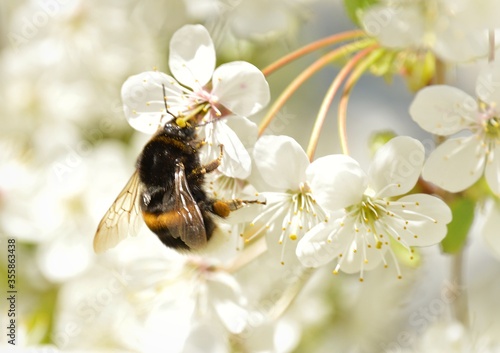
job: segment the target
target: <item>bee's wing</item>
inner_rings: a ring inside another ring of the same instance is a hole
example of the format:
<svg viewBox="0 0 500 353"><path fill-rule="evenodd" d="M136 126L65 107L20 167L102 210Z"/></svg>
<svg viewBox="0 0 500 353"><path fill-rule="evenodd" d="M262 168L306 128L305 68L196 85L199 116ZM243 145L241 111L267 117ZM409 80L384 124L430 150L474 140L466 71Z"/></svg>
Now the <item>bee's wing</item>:
<svg viewBox="0 0 500 353"><path fill-rule="evenodd" d="M136 235L140 224L140 204L139 206L140 182L137 170L131 177L112 205L103 217L98 226L94 239L93 245L95 253L100 253L109 249L115 246L129 235Z"/></svg>
<svg viewBox="0 0 500 353"><path fill-rule="evenodd" d="M176 211L182 219L178 227L173 227L169 230L174 238L180 238L190 249L197 249L203 247L207 242L206 232L203 217L200 209L197 203L194 199L189 188L185 174L184 165L180 162L176 164L175 181L175 188L174 192L175 206Z"/></svg>

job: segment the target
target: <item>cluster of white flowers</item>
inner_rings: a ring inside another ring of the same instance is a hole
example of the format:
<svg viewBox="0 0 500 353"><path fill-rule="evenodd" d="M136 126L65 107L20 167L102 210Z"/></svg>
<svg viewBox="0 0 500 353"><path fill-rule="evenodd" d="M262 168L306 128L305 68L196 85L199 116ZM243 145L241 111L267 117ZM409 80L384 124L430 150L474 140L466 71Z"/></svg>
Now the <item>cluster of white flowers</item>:
<svg viewBox="0 0 500 353"><path fill-rule="evenodd" d="M321 12L328 1L284 0L273 2L242 0L187 0L173 4L95 2L53 0L8 6L9 20L0 29L8 40L0 41L0 76L7 84L0 87L0 102L3 108L0 153L0 241L16 239L18 293L16 342L23 347L35 343L37 352L215 352L293 352L334 350L355 352L391 352L389 342L397 342L398 351L497 351L500 341L486 329L479 340L473 333L484 327L499 327L484 309L477 309L481 319L470 326L457 311L464 306L467 280L453 272L457 282L452 300L441 286L450 260L441 252L456 253L451 261L460 261L468 243L476 244L471 232L481 234L492 257L500 260L500 66L492 60L500 3L492 0L385 0L348 5L363 29L354 33L345 58L359 45L350 69L343 72L347 98L357 75L371 67L396 66L397 53L432 53L433 65L467 62L490 55L490 64L482 63L474 97L461 88L441 83L418 90L408 110L413 121L437 138L438 146L428 153L420 141L408 136L391 137L377 148L368 169L353 156L327 152L316 158L291 136L260 130L254 121L272 100L273 87L268 72L232 54L248 51L258 64L262 44L274 46L276 38L294 38L311 9ZM92 253L92 237L101 216L133 169L133 162L146 138L172 120L196 125L202 163L210 163L223 152L220 168L206 175L205 191L215 199L261 200L232 212L226 220L216 219L217 226L206 248L184 254L164 246L155 234L144 226L136 237L126 237L117 247L99 255ZM495 268L481 272L481 284L499 276ZM474 215L459 213L462 200L473 203ZM326 46L318 41L307 47L306 53ZM408 331L419 339L400 344ZM456 236L457 224L465 228L463 240ZM1 336L0 351L13 344ZM168 59L162 53L169 36ZM475 219L474 228L459 219ZM471 302L481 300L477 290L471 296ZM444 319L450 306L453 319ZM130 127L143 134L130 135ZM449 266L456 271L463 262ZM282 66L293 60L286 56Z"/></svg>

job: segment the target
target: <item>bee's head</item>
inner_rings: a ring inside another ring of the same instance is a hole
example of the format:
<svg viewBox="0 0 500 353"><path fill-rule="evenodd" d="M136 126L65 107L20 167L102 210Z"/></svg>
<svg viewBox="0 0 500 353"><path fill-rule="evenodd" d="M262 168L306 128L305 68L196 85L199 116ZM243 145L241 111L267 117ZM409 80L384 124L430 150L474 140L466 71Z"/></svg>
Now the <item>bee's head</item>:
<svg viewBox="0 0 500 353"><path fill-rule="evenodd" d="M186 124L186 125L182 127L177 124L175 120L166 123L164 126L163 132L168 136L184 140L190 140L194 139L196 134L195 127L190 124Z"/></svg>

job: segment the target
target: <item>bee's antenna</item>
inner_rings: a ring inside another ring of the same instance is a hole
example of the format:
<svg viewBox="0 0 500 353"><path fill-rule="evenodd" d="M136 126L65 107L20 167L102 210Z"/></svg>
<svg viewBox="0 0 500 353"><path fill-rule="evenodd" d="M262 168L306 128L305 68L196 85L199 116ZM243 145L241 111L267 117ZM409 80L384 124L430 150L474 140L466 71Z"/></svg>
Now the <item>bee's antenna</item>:
<svg viewBox="0 0 500 353"><path fill-rule="evenodd" d="M203 126L214 123L218 120L209 120L211 121L206 121L197 125L197 127Z"/></svg>
<svg viewBox="0 0 500 353"><path fill-rule="evenodd" d="M170 114L171 116L175 118L175 115L168 110L167 102L167 98L165 86L166 85L162 84L163 96L164 103L166 111L166 113Z"/></svg>

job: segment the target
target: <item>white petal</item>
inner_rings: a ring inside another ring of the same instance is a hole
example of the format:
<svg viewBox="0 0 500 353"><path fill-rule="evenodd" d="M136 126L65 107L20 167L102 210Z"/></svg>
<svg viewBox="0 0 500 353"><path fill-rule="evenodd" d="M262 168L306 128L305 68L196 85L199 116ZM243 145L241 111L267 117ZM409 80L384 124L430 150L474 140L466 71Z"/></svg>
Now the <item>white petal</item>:
<svg viewBox="0 0 500 353"><path fill-rule="evenodd" d="M217 145L223 145L223 153L224 153L221 165L218 169L227 176L237 178L244 179L249 176L251 169L251 159L248 152L234 131L223 121L218 121L213 124L215 129L214 133L217 141Z"/></svg>
<svg viewBox="0 0 500 353"><path fill-rule="evenodd" d="M311 163L306 171L306 177L313 192L315 198L321 206L328 210L333 211L341 209L360 202L367 185L367 179L366 175L357 162L349 156L340 155L331 155L319 158Z"/></svg>
<svg viewBox="0 0 500 353"><path fill-rule="evenodd" d="M220 301L216 300L214 303L214 308L217 314L228 331L234 334L241 333L244 329L246 325L246 321L248 316L248 312L240 306L230 301Z"/></svg>
<svg viewBox="0 0 500 353"><path fill-rule="evenodd" d="M437 244L447 235L447 225L452 219L452 214L450 208L440 198L425 194L413 194L401 198L395 202L391 202L387 209L397 216L385 217L379 222L387 222L398 235L392 235L395 239L400 241L406 246L427 246Z"/></svg>
<svg viewBox="0 0 500 353"><path fill-rule="evenodd" d="M382 262L384 255L388 248L388 246L383 246L377 249L377 242L371 234L361 231L358 233L351 233L354 240L349 248L343 253L342 257L339 261L341 271L350 274L373 269L377 267Z"/></svg>
<svg viewBox="0 0 500 353"><path fill-rule="evenodd" d="M476 93L478 97L483 101L489 104L493 103L497 105L497 109L500 102L500 66L497 62L490 64L483 69L478 76L476 83Z"/></svg>
<svg viewBox="0 0 500 353"><path fill-rule="evenodd" d="M158 351L159 345L168 345L168 351L178 353L203 353L207 352L214 353L223 353L227 352L227 336L223 334L222 329L219 324L212 315L207 315L203 312L198 312L193 317L189 326L189 336L185 340L184 346L180 349L176 350L170 347L176 347L178 338L173 334L175 343L173 344L159 333L152 339L147 341L151 347L148 351L141 348L141 352L148 353L153 353ZM175 321L169 320L172 326L175 334ZM160 332L161 326L157 325L156 329ZM171 315L170 318L175 316Z"/></svg>
<svg viewBox="0 0 500 353"><path fill-rule="evenodd" d="M500 195L500 146L498 143L492 151L492 158L488 159L485 169L485 177L490 188L496 195Z"/></svg>
<svg viewBox="0 0 500 353"><path fill-rule="evenodd" d="M129 77L123 85L121 90L124 112L129 123L136 130L146 133L153 134L159 126L165 123L165 120L170 120L171 116L166 113L163 87L164 85L169 98L167 99L170 111L174 114L182 109L178 104L182 92L173 78L163 73L155 71L150 71Z"/></svg>
<svg viewBox="0 0 500 353"><path fill-rule="evenodd" d="M483 172L485 161L485 151L481 144L482 142L475 134L466 138L457 138L448 140L436 148L431 154L425 164L422 173L423 178L450 192L458 192L464 190L473 184L479 179Z"/></svg>
<svg viewBox="0 0 500 353"><path fill-rule="evenodd" d="M393 48L406 48L420 45L425 32L424 21L418 8L417 5L406 4L398 7L391 6L375 5L370 7L364 14L362 20L363 27L367 33L378 38L382 45Z"/></svg>
<svg viewBox="0 0 500 353"><path fill-rule="evenodd" d="M170 42L169 67L172 74L180 83L193 89L198 90L210 81L215 65L216 56L213 42L206 28L201 25L185 25L174 33Z"/></svg>
<svg viewBox="0 0 500 353"><path fill-rule="evenodd" d="M225 120L227 126L233 130L237 135L245 147L249 148L254 146L257 140L258 136L258 129L257 124L246 118L237 116L233 116Z"/></svg>
<svg viewBox="0 0 500 353"><path fill-rule="evenodd" d="M449 21L447 14L441 19L450 23L442 30L436 29L436 40L433 46L433 50L437 56L445 61L454 62L463 62L468 61L486 56L488 52L488 36L486 30L477 30L456 19Z"/></svg>
<svg viewBox="0 0 500 353"><path fill-rule="evenodd" d="M418 123L420 127L429 132L436 134L445 136L453 134L468 127L475 122L475 118L478 108L476 100L466 93L455 87L442 85L426 87L418 92L409 109L410 114L414 121Z"/></svg>
<svg viewBox="0 0 500 353"><path fill-rule="evenodd" d="M487 0L465 1L461 0L464 6L462 11L457 16L462 23L467 23L471 28L482 29L493 29L499 27L499 22L498 13L500 13L500 3L496 0Z"/></svg>
<svg viewBox="0 0 500 353"><path fill-rule="evenodd" d="M224 325L231 333L239 333L245 328L248 314L247 310L244 307L246 303L246 299L242 295L239 283L230 275L221 272L220 274L215 273L210 277L210 281L207 282L210 298L214 309Z"/></svg>
<svg viewBox="0 0 500 353"><path fill-rule="evenodd" d="M296 249L296 254L303 266L310 267L319 267L329 262L338 257L338 255L342 253L352 240L353 239L349 239L349 234L339 237L339 233L345 232L346 230L352 234L352 222L350 227L344 225L339 221L334 219L328 222L323 222L315 226L300 239Z"/></svg>
<svg viewBox="0 0 500 353"><path fill-rule="evenodd" d="M421 172L424 161L424 147L418 140L405 136L400 136L392 139L377 151L368 173L369 180L368 185L375 191L379 197L389 197L406 193L410 191L416 183Z"/></svg>
<svg viewBox="0 0 500 353"><path fill-rule="evenodd" d="M268 104L270 97L270 93L268 84L262 72L252 64L245 62L239 61L221 65L214 71L212 83L213 83L212 95L216 96L221 104L235 114L242 116L249 116L259 111Z"/></svg>
<svg viewBox="0 0 500 353"><path fill-rule="evenodd" d="M308 157L302 148L293 138L286 136L279 136L269 135L260 137L256 142L253 153L256 167L262 177L268 185L278 190L298 190L301 182L306 181L305 173L309 163Z"/></svg>
<svg viewBox="0 0 500 353"><path fill-rule="evenodd" d="M499 233L500 225L500 205L494 201L490 201L486 207L486 213L484 223L482 229L482 233L486 242L489 246L496 258L500 260L500 231Z"/></svg>

